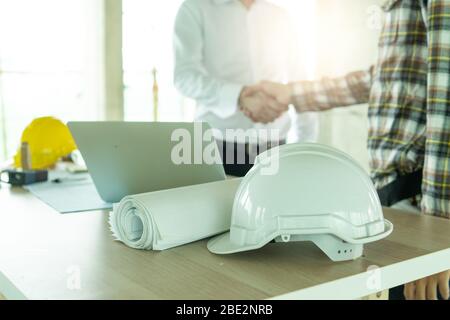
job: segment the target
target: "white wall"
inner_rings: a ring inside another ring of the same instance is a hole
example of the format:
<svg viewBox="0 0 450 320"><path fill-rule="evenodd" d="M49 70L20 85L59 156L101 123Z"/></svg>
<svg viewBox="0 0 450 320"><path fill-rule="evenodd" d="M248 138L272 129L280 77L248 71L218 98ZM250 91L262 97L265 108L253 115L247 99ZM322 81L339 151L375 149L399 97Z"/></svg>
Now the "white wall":
<svg viewBox="0 0 450 320"><path fill-rule="evenodd" d="M327 76L340 76L349 72L368 68L377 60L377 45L381 24L382 15L379 6L383 1L379 0L317 0L317 21L318 25L317 32L317 64L316 68L318 77ZM321 114L321 129L320 142L334 146L350 154L368 170L367 137L368 130L367 105L363 105L329 111Z"/></svg>

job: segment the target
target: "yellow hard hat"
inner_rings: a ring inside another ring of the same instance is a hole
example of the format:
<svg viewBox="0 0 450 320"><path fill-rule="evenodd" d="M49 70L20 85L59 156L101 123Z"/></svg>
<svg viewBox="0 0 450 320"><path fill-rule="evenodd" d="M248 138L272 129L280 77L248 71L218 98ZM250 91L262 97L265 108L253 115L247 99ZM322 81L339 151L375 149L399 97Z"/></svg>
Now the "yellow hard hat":
<svg viewBox="0 0 450 320"><path fill-rule="evenodd" d="M60 158L68 155L77 148L74 140L67 126L58 119L51 117L44 117L33 120L31 124L26 127L22 135L21 143L28 142L31 159L31 165L32 169L44 169L53 166ZM21 167L21 153L19 148L19 150L14 158L14 164L16 168Z"/></svg>

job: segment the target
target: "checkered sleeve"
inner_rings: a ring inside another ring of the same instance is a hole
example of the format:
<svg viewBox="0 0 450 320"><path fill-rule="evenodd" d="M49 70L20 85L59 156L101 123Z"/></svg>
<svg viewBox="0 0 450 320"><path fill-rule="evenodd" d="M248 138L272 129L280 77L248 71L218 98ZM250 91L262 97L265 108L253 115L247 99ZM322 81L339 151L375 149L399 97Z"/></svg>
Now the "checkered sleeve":
<svg viewBox="0 0 450 320"><path fill-rule="evenodd" d="M365 71L359 71L350 73L343 77L331 79L327 78L317 81L301 81L293 84L293 103L298 112L315 111L323 111L342 106L347 106L365 103L369 101L371 82L372 69Z"/></svg>
<svg viewBox="0 0 450 320"><path fill-rule="evenodd" d="M428 66L427 110L426 141L422 207L425 213L450 218L450 0L429 0L428 5L428 39L429 43Z"/></svg>

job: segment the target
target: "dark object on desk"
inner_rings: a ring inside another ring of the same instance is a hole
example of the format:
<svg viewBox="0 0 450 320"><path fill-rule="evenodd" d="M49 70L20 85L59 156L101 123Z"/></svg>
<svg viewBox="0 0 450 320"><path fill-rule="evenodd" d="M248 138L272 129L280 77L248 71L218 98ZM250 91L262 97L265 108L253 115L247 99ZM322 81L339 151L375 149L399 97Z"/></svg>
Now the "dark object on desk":
<svg viewBox="0 0 450 320"><path fill-rule="evenodd" d="M43 182L48 180L48 170L22 170L8 169L1 172L1 175L6 174L8 175L8 180L3 182L8 183L14 186L21 186L28 185L39 182Z"/></svg>
<svg viewBox="0 0 450 320"><path fill-rule="evenodd" d="M30 147L28 143L29 142L22 142L21 147L21 167L24 171L28 171L32 170L31 155Z"/></svg>
<svg viewBox="0 0 450 320"><path fill-rule="evenodd" d="M80 177L82 178L57 178L50 181L53 183L60 184L66 182L74 182L85 181L89 180L89 179L85 177Z"/></svg>

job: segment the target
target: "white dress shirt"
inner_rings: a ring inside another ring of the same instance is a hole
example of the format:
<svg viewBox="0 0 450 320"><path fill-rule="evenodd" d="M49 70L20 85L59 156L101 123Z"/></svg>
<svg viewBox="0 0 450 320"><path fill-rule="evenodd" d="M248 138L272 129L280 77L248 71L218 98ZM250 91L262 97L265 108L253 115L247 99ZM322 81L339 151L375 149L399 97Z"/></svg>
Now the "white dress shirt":
<svg viewBox="0 0 450 320"><path fill-rule="evenodd" d="M291 118L287 112L269 125L254 123L239 110L238 101L242 88L246 85L251 85L263 80L282 82L301 80L305 78L297 45L288 15L282 8L263 0L258 0L248 9L238 0L186 0L182 5L176 18L174 40L175 64L174 81L177 88L182 94L197 101L196 121L208 122L212 127L221 130L224 135L226 129L279 129L280 139L285 139L291 125ZM297 122L301 128L299 140L316 140L318 121L317 114L299 115Z"/></svg>

